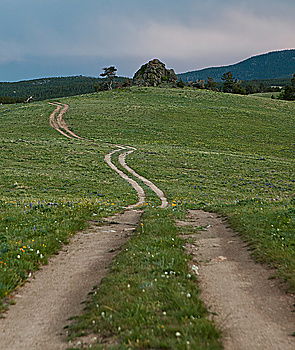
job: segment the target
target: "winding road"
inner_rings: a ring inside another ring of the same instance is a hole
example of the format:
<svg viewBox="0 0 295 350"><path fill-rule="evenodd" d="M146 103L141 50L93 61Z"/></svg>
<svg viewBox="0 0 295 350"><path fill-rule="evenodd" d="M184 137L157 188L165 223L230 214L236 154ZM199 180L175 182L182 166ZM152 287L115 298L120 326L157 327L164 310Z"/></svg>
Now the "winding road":
<svg viewBox="0 0 295 350"><path fill-rule="evenodd" d="M128 146L122 145L114 145L117 149L114 150L107 154L104 159L108 166L113 170L133 187L137 193L138 197L138 203L128 206L127 209L132 209L140 206L144 204L146 197L145 192L141 185L136 181L127 175L115 165L112 161L112 155L118 155L118 160L121 166L130 174L141 181L153 191L157 196L161 202L160 208L165 208L168 206L168 202L164 192L160 189L153 183L151 181L140 175L137 172L127 165L126 161L126 157L137 150L135 147ZM63 118L64 114L69 110L69 106L67 104L62 104L57 102L49 103L57 108L51 113L50 118L50 124L53 128L64 136L68 138L73 139L88 140L79 136L69 129L68 125Z"/></svg>
<svg viewBox="0 0 295 350"><path fill-rule="evenodd" d="M130 184L137 192L138 202L127 207L125 212L105 219L105 226L93 221L90 228L73 236L70 243L29 279L29 283L16 290L14 294L15 305L11 305L4 318L0 319L0 349L11 350L63 350L79 346L68 341L65 327L70 317L82 313L83 307L82 301L86 300L88 293L95 284L99 284L101 280L108 272L108 266L120 248L137 227L142 213L138 208L144 204L146 197L144 189L137 181L127 175L124 170L142 182L156 193L161 202L161 208L166 208L168 203L164 193L154 184L127 165L126 157L137 150L130 146L114 145L115 149L105 156L105 161L109 167ZM190 263L192 272L197 273L202 292L202 299L215 317L215 321L223 331L223 343L226 350L294 350L294 339L291 335L294 329L293 296L286 294L272 278L273 271L254 262L249 255L248 246L238 238L237 234L230 229L225 221L217 215L199 210L190 210L186 220L176 222L179 227L191 226L204 229L200 232L181 237L191 239L186 245L187 252L194 258ZM70 107L66 104L50 103L56 108L50 115L50 125L63 136L68 138L92 142L79 136L70 130L63 117ZM111 161L115 156L118 160L121 170ZM78 347L89 347L88 339Z"/></svg>
<svg viewBox="0 0 295 350"><path fill-rule="evenodd" d="M69 318L81 313L83 309L82 301L86 300L89 292L93 286L99 284L102 278L106 276L108 271L108 266L121 247L137 228L142 212L139 207L145 203L146 195L144 190L137 181L127 175L113 163L112 158L118 155L118 161L124 170L140 180L154 191L161 201L161 208L169 206L167 200L163 192L151 182L138 174L126 164L126 157L137 149L129 146L115 145L116 149L107 154L104 159L107 165L132 186L138 195L138 202L127 207L125 212L105 219L105 226L92 221L90 228L73 236L69 244L63 247L59 254L51 258L47 266L44 266L31 277L28 282L14 293L15 305L11 305L4 318L0 319L0 349L11 350L64 350L73 345L67 341L67 334L64 326L69 322ZM49 103L56 108L50 115L49 122L51 126L63 136L71 139L91 141L81 137L70 130L63 117L70 107L66 104L56 103Z"/></svg>

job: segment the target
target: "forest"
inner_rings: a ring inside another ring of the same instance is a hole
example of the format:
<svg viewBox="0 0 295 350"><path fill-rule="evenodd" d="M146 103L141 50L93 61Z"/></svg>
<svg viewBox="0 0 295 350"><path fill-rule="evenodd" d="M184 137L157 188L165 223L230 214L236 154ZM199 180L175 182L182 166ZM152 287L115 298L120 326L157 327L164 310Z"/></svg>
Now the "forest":
<svg viewBox="0 0 295 350"><path fill-rule="evenodd" d="M0 103L4 104L7 103L16 103L23 102L32 96L34 101L44 100L54 98L72 96L90 93L103 89L105 84L105 79L81 76L74 76L70 77L58 77L46 78L16 82L0 82ZM127 80L127 78L121 77L117 77L114 83L120 84Z"/></svg>

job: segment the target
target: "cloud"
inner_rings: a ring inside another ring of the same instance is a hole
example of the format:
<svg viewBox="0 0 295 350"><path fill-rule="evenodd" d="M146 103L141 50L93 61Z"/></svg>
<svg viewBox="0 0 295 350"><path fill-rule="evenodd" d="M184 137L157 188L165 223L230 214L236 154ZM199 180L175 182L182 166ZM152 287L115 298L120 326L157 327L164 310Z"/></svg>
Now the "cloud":
<svg viewBox="0 0 295 350"><path fill-rule="evenodd" d="M132 74L139 64L150 58L157 57L166 61L169 66L173 66L178 72L213 65L229 64L258 53L279 49L290 48L294 46L293 34L295 30L294 14L295 4L293 0L282 0L278 2L274 0L228 0L224 1L216 0L185 0L181 1L171 0L144 0L140 1L136 0L89 0L83 3L79 0L66 0L62 1L52 0L28 0L25 7L22 0L3 0L3 10L0 14L0 31L4 34L0 43L0 64L28 60L32 57L42 57L47 64L57 64L58 60L63 60L63 70L67 62L81 61L87 71L87 62L112 60L112 64L124 66L123 74Z"/></svg>
<svg viewBox="0 0 295 350"><path fill-rule="evenodd" d="M237 52L246 53L247 51L252 53L279 48L285 48L294 45L293 34L295 27L294 22L281 21L275 18L261 18L248 13L243 13L236 11L232 11L225 16L222 20L207 27L195 25L194 27L182 25L164 25L160 23L151 23L142 31L141 36L137 38L136 45L129 47L136 54L142 53L146 55L155 54L162 56L185 60L189 60L193 58L228 54L229 56Z"/></svg>
<svg viewBox="0 0 295 350"><path fill-rule="evenodd" d="M264 18L253 14L233 10L228 12L217 21L206 26L197 22L193 25L156 22L148 20L142 21L140 19L131 21L129 17L119 16L112 16L98 17L87 24L87 28L74 33L59 33L52 28L43 30L41 29L33 35L33 42L44 42L38 45L38 53L52 55L98 56L107 57L151 56L155 55L181 59L190 59L194 57L228 53L251 51L256 52L260 50L290 47L294 42L292 34L295 28L294 22L279 19L275 17ZM35 46L30 46L26 49L26 53L37 50Z"/></svg>

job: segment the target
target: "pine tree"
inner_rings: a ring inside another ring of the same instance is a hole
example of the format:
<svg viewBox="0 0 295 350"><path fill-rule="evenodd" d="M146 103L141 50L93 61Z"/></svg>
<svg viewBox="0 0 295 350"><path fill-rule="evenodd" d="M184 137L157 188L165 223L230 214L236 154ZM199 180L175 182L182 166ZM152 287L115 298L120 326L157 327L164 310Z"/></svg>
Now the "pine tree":
<svg viewBox="0 0 295 350"><path fill-rule="evenodd" d="M209 90L217 90L217 84L212 77L208 77L207 80L206 85L205 83L205 88Z"/></svg>
<svg viewBox="0 0 295 350"><path fill-rule="evenodd" d="M223 86L223 92L232 93L234 88L234 83L235 85L236 81L233 77L233 76L232 72L226 72L228 73L224 73L221 79L224 81Z"/></svg>
<svg viewBox="0 0 295 350"><path fill-rule="evenodd" d="M280 98L286 100L291 101L295 101L295 74L294 74L291 80L291 85L287 85L284 90L280 96Z"/></svg>
<svg viewBox="0 0 295 350"><path fill-rule="evenodd" d="M223 92L238 94L246 94L246 89L241 86L241 82L234 78L232 73L230 72L226 72L228 73L224 73L221 79L224 81L223 86Z"/></svg>
<svg viewBox="0 0 295 350"><path fill-rule="evenodd" d="M113 67L115 66L111 66L109 67L103 68L104 72L99 75L107 78L108 85L108 89L111 90L112 90L112 87L114 79L116 76L117 68Z"/></svg>

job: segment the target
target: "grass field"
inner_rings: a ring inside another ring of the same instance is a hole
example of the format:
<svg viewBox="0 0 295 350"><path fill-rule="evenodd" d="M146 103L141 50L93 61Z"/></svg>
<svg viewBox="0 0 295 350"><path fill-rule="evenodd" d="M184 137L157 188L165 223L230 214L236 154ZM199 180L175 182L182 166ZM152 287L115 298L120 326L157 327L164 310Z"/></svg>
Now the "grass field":
<svg viewBox="0 0 295 350"><path fill-rule="evenodd" d="M184 89L134 88L61 99L71 107L65 119L76 133L97 143L64 139L48 126L48 118L53 108L44 102L30 105L0 106L0 154L2 162L0 192L0 297L5 297L35 269L66 242L70 234L85 226L85 222L93 215L102 216L121 210L124 205L136 202L136 197L131 188L104 164L103 156L112 149L107 142L136 146L139 150L128 157L128 163L138 172L152 181L165 192L173 208L161 211L153 208L161 203L148 191L148 207L142 223L146 230L138 232L113 264L112 272L88 303L85 315L78 319L71 330L71 337L89 332L99 333L102 339L113 339L116 349L151 347L183 349L219 349L218 333L207 319L205 310L199 300L194 280L186 277L188 273L185 254L173 223L174 218L183 216L187 208L203 208L227 215L232 226L249 242L255 258L276 267L279 276L288 282L290 290L295 291L295 248L294 169L295 133L294 129L295 105L289 102L253 97ZM114 295L106 293L115 282L122 286ZM105 305L121 312L106 313ZM171 271L173 278L160 278ZM148 252L155 257L152 264ZM167 290L172 291L167 301ZM138 326L145 330L141 335ZM135 305L146 305L141 309Z"/></svg>
<svg viewBox="0 0 295 350"><path fill-rule="evenodd" d="M295 291L294 268L294 243L294 206L295 132L294 128L295 108L294 104L282 101L262 99L250 96L240 96L204 91L157 89L142 89L92 95L64 100L71 104L72 108L69 117L69 122L84 134L98 140L117 142L136 146L140 150L129 157L129 163L146 177L152 180L167 193L170 201L174 201L183 208L192 208L201 207L216 211L228 216L232 224L251 244L254 254L259 260L270 263L277 267L281 277L288 280L291 290Z"/></svg>
<svg viewBox="0 0 295 350"><path fill-rule="evenodd" d="M53 108L45 103L39 103L28 106L19 105L10 107L0 106L1 128L0 155L1 159L0 210L0 298L4 297L27 277L34 270L38 267L39 263L46 262L49 256L58 251L62 243L67 242L69 235L85 226L85 222L94 214L98 216L105 216L118 210L130 201L136 201L136 195L130 191L129 186L119 179L103 162L104 154L110 149L107 145L95 146L66 140L48 126L48 116Z"/></svg>
<svg viewBox="0 0 295 350"><path fill-rule="evenodd" d="M256 93L251 95L253 96L265 98L274 98L272 97L278 98L280 94L280 92L267 92L263 93Z"/></svg>

